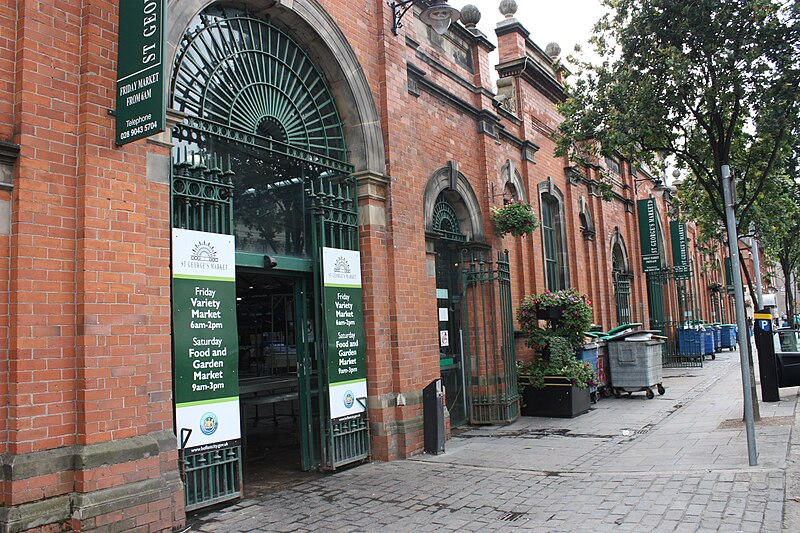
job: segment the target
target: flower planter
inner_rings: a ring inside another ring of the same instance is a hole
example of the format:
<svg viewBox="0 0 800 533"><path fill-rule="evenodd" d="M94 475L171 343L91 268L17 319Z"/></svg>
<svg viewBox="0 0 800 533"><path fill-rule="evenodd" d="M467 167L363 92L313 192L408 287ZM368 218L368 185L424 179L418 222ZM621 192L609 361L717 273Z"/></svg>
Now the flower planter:
<svg viewBox="0 0 800 533"><path fill-rule="evenodd" d="M563 317L564 311L564 306L552 306L549 307L537 309L536 313L538 319L547 320L557 320Z"/></svg>
<svg viewBox="0 0 800 533"><path fill-rule="evenodd" d="M589 412L590 402L590 393L588 389L581 389L571 384L566 378L554 376L547 376L544 388L538 389L529 386L522 388L522 395L524 406L521 411L522 416L530 416L570 418ZM520 386L525 384L521 381Z"/></svg>

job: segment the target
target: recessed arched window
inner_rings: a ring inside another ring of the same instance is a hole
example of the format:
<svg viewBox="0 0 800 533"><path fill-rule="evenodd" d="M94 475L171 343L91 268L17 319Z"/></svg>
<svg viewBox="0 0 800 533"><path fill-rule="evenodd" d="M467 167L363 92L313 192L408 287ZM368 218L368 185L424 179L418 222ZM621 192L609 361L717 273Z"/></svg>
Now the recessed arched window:
<svg viewBox="0 0 800 533"><path fill-rule="evenodd" d="M549 181L540 185L541 228L543 243L546 283L548 289L553 291L568 288L565 226L562 193Z"/></svg>

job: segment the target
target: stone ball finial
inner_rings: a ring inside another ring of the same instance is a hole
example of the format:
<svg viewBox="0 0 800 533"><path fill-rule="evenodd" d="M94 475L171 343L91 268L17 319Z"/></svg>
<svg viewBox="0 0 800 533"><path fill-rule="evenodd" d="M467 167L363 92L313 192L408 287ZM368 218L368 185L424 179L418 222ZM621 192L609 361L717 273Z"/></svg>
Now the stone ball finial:
<svg viewBox="0 0 800 533"><path fill-rule="evenodd" d="M516 0L502 0L499 5L499 9L500 13L504 15L508 19L513 18L516 13L518 8Z"/></svg>
<svg viewBox="0 0 800 533"><path fill-rule="evenodd" d="M559 44L555 42L551 42L546 46L545 50L545 54L553 60L555 60L560 56L561 52L561 48Z"/></svg>
<svg viewBox="0 0 800 533"><path fill-rule="evenodd" d="M477 6L471 4L467 4L461 8L461 12L460 21L468 28L475 28L481 19L482 15Z"/></svg>

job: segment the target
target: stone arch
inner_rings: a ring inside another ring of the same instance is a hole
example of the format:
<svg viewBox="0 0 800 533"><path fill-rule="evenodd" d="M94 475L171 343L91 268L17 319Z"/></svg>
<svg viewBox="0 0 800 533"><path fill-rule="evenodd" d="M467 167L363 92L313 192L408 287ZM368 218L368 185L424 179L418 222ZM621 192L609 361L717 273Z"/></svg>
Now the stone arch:
<svg viewBox="0 0 800 533"><path fill-rule="evenodd" d="M258 16L269 16L271 22L285 31L301 44L325 77L330 90L334 96L345 132L346 141L349 152L348 162L353 165L356 172L385 176L385 152L379 114L366 76L344 34L326 10L315 0L294 0L289 2L272 0L247 0L236 3L212 0L168 0L168 23L166 57L168 61L167 79L172 80L172 70L178 47L186 29L200 12L208 6L215 3L222 5L229 4Z"/></svg>
<svg viewBox="0 0 800 533"><path fill-rule="evenodd" d="M629 255L625 243L624 238L617 226L610 240L610 246L612 262L612 271L614 271L614 258L616 254L620 257L621 261L619 272L624 273L630 273L631 271Z"/></svg>
<svg viewBox="0 0 800 533"><path fill-rule="evenodd" d="M440 194L444 195L455 211L458 218L461 232L466 236L468 242L485 242L485 229L479 203L475 193L465 176L458 171L454 162L448 165L437 169L429 179L424 192L424 207L425 227L428 232L433 232L433 217L435 204Z"/></svg>
<svg viewBox="0 0 800 533"><path fill-rule="evenodd" d="M579 216L580 228L584 238L587 240L593 240L596 233L595 227L591 211L583 195L580 199L580 207Z"/></svg>
<svg viewBox="0 0 800 533"><path fill-rule="evenodd" d="M503 200L519 200L530 203L527 193L523 183L522 175L516 167L513 161L508 160L501 169L501 177ZM505 191L511 191L513 198L506 198Z"/></svg>

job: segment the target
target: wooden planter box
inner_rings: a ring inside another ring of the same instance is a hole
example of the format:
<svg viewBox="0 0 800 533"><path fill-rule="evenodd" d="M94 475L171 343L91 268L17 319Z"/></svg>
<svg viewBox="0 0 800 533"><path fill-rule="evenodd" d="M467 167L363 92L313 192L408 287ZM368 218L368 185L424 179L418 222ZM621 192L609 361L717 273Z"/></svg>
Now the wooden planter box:
<svg viewBox="0 0 800 533"><path fill-rule="evenodd" d="M570 418L589 412L590 402L590 393L588 389L581 389L568 382L566 378L553 376L546 378L546 386L542 389L526 386L522 389L522 396L524 407L520 410L523 416ZM524 386L524 382L520 380L520 387Z"/></svg>

